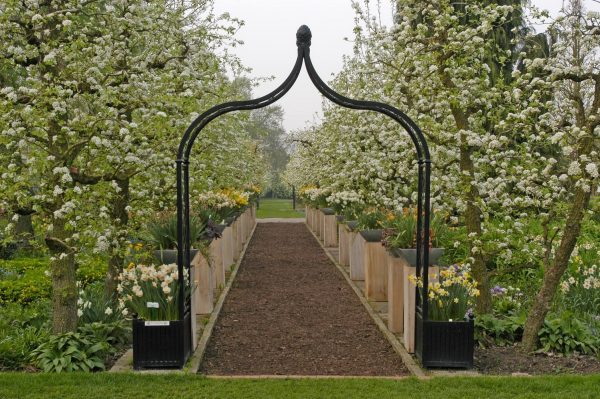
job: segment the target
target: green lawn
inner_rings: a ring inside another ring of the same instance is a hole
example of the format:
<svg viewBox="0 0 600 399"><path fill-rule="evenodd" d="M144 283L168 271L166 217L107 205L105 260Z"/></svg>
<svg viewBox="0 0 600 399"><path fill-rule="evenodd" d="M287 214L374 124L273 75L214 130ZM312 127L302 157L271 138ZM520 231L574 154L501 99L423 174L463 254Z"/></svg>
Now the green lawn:
<svg viewBox="0 0 600 399"><path fill-rule="evenodd" d="M101 398L195 398L378 398L440 398L449 399L490 398L600 398L600 375L590 376L526 377L466 377L434 378L427 380L419 380L412 378L401 380L367 379L211 379L197 375L103 374L58 374L0 373L0 398L60 398L64 399Z"/></svg>
<svg viewBox="0 0 600 399"><path fill-rule="evenodd" d="M259 208L257 212L257 218L300 218L304 217L304 212L300 212L297 210L303 209L297 202L296 206L297 212L292 209L292 200L282 199L260 199L259 204Z"/></svg>

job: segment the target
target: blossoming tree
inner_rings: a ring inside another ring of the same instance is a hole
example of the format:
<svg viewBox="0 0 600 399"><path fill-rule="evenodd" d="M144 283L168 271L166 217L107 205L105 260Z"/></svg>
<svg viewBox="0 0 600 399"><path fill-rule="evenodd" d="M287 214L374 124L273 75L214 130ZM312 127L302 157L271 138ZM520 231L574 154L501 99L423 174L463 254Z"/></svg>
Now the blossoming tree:
<svg viewBox="0 0 600 399"><path fill-rule="evenodd" d="M174 159L179 138L192 115L225 98L239 97L242 93L225 76L225 66L239 67L237 60L229 57L223 48L231 44L236 23L217 19L211 12L211 1L172 2L110 1L100 3L64 0L59 2L5 2L0 17L0 72L3 84L0 96L0 107L4 116L0 126L3 206L12 209L32 209L46 230L45 241L51 256L51 271L53 290L53 330L58 333L76 328L76 278L77 258L82 248L92 246L111 257L108 280L108 292L114 291L114 279L122 266L124 246L132 232L155 211L174 203ZM219 182L242 184L246 179L231 171L242 169L252 172L260 168L260 157L255 157L256 144L243 132L243 119L231 118L215 126L207 133L200 151L195 153L196 191Z"/></svg>

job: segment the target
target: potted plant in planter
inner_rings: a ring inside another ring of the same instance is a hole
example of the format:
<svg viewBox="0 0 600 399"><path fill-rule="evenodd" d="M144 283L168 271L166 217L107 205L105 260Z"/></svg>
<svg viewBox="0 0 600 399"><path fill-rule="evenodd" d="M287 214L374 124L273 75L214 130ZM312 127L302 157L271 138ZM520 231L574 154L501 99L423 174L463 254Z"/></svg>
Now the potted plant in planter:
<svg viewBox="0 0 600 399"><path fill-rule="evenodd" d="M233 225L239 208L236 198L241 200L241 196L234 197L234 190L228 189L219 189L221 190L205 191L195 198L194 209L198 209L201 212L206 212L210 214L212 219L217 223L216 230L222 235L221 246L221 257L223 265L223 271L228 270L234 262L234 257L237 247L237 230L234 235L234 229Z"/></svg>
<svg viewBox="0 0 600 399"><path fill-rule="evenodd" d="M149 244L155 248L153 254L156 259L165 264L176 263L177 253L177 218L175 214L171 213L164 213L158 215L157 219L147 225L146 240ZM190 233L192 243L196 242L205 231L208 224L208 219L195 216L190 216ZM190 256L192 260L198 249L192 249Z"/></svg>
<svg viewBox="0 0 600 399"><path fill-rule="evenodd" d="M456 264L439 271L439 282L435 282L428 285L427 300L427 318L418 313L416 323L416 333L423 338L417 341L416 348L417 355L425 367L450 367L469 368L473 367L474 333L474 318L472 310L475 299L479 294L476 283L472 278L468 266ZM422 288L424 284L421 279L414 276L410 278L412 284Z"/></svg>
<svg viewBox="0 0 600 399"><path fill-rule="evenodd" d="M416 267L416 242L417 220L416 210L409 208L405 208L401 214L391 215L385 219L384 228L382 235L382 243L388 250L392 256L403 256L410 265ZM430 236L429 265L436 265L443 255L449 239L448 228L444 219L435 213L430 223Z"/></svg>
<svg viewBox="0 0 600 399"><path fill-rule="evenodd" d="M133 315L133 362L134 369L152 368L182 368L191 350L190 345L191 317L190 312L186 313L183 320L178 320L178 293L179 289L177 264L150 265L136 264L132 263L119 274L119 284L117 288L120 297L120 301ZM191 294L192 288L187 270L184 269L185 286L188 291L185 297Z"/></svg>
<svg viewBox="0 0 600 399"><path fill-rule="evenodd" d="M364 280L364 272L362 264L362 259L357 256L356 252L360 250L358 242L355 244L358 233L358 225L357 214L360 214L357 204L352 204L344 207L340 212L343 219L338 228L339 232L339 261L341 265L350 267L349 271L351 280Z"/></svg>
<svg viewBox="0 0 600 399"><path fill-rule="evenodd" d="M304 186L300 191L300 196L303 202L308 205L310 209L306 214L311 216L307 223L311 229L318 237L322 239L322 230L320 227L323 222L322 213L318 210L327 207L327 198L330 194L330 190L320 188L314 185Z"/></svg>
<svg viewBox="0 0 600 399"><path fill-rule="evenodd" d="M388 214L384 221L385 228L382 237L382 244L387 250L388 296L388 327L392 332L404 334L404 345L409 353L415 353L415 305L416 297L415 288L408 283L408 276L415 274L416 260L416 241L417 221L416 212L409 208L395 214ZM434 281L438 268L433 266L437 264L449 239L448 231L444 219L435 214L430 226L430 233L431 239L430 243L429 266L430 281Z"/></svg>
<svg viewBox="0 0 600 399"><path fill-rule="evenodd" d="M369 300L380 301L387 301L387 262L385 249L381 246L382 228L382 221L385 216L383 212L374 208L369 208L362 212L358 217L358 234L355 240L355 245L353 255L359 258L356 266L360 267L361 259L364 271L365 289L365 295Z"/></svg>
<svg viewBox="0 0 600 399"><path fill-rule="evenodd" d="M367 242L380 242L383 234L383 221L385 218L385 214L381 210L374 208L367 208L357 216L357 228L359 232Z"/></svg>

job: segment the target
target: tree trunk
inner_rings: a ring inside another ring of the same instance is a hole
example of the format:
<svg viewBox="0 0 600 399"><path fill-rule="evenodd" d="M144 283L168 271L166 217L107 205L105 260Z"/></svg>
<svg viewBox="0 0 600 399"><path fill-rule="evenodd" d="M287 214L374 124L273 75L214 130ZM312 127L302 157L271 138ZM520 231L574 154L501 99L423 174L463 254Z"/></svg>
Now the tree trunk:
<svg viewBox="0 0 600 399"><path fill-rule="evenodd" d="M76 275L76 265L74 255L74 249L68 246L65 241L71 235L67 230L66 232L64 219L53 219L53 231L46 236L45 241L53 260L51 262L50 267L52 279L52 307L53 311L52 328L54 334L58 334L75 331L77 327L78 318L77 313L77 307L78 293Z"/></svg>
<svg viewBox="0 0 600 399"><path fill-rule="evenodd" d="M32 221L32 217L30 213L25 215L20 215L17 222L15 226L15 234L18 240L19 247L28 249L32 247L31 242L34 237L34 231Z"/></svg>
<svg viewBox="0 0 600 399"><path fill-rule="evenodd" d="M481 221L481 213L475 202L478 196L477 188L471 183L474 178L474 165L471 156L471 152L466 146L461 146L460 153L460 169L463 182L467 188L466 195L465 223L468 236L475 233L475 237L480 237L482 232ZM483 314L491 312L492 304L489 283L489 277L484 256L480 247L476 253L472 252L474 246L472 240L468 239L471 255L474 259L472 270L473 276L478 283L480 294L477 298L476 307L478 313Z"/></svg>
<svg viewBox="0 0 600 399"><path fill-rule="evenodd" d="M482 232L481 221L481 213L476 204L479 194L477 188L473 183L475 177L474 164L472 158L472 151L467 142L467 138L465 134L461 134L460 151L460 158L459 162L462 184L465 190L466 209L465 212L465 222L467 233L469 237L473 234L477 237L480 237ZM479 314L489 313L492 307L489 283L489 275L481 248L475 253L473 253L474 244L469 238L469 247L471 255L474 259L471 270L474 278L478 283L480 294L477 298L476 309ZM451 106L451 110L458 130L468 130L469 126L467 116L465 112L456 106Z"/></svg>
<svg viewBox="0 0 600 399"><path fill-rule="evenodd" d="M569 260L580 233L582 221L590 200L591 191L586 192L581 188L577 188L575 194L574 199L565 224L564 231L560 244L550 268L545 271L542 286L535 300L525 324L522 346L523 351L528 352L532 352L536 347L538 339L538 334L541 328L552 303L555 294L558 288L560 281L568 266Z"/></svg>
<svg viewBox="0 0 600 399"><path fill-rule="evenodd" d="M105 294L110 297L116 292L117 283L117 278L124 266L124 260L123 249L121 245L127 238L127 227L129 219L127 209L130 199L130 182L129 178L115 180L120 190L116 194L113 201L113 206L111 210L111 216L116 230L118 247L111 246L110 251L111 255L109 261L105 285Z"/></svg>

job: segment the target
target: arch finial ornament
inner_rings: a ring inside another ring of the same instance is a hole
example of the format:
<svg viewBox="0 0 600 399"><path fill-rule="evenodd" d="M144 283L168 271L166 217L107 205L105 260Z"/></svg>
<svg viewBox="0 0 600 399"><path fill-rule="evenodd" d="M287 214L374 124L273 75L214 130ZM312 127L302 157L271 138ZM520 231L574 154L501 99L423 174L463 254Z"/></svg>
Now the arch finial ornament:
<svg viewBox="0 0 600 399"><path fill-rule="evenodd" d="M176 162L177 172L177 189L178 255L177 259L180 289L178 293L179 319L187 330L183 335L184 354L181 365L185 364L192 350L191 322L185 316L191 312L190 298L185 296L184 268L190 268L190 247L189 226L190 212L189 189L189 160L195 140L206 125L216 118L230 112L263 108L277 101L289 91L295 82L304 63L312 83L326 98L339 105L350 109L374 111L388 116L400 124L412 140L418 160L417 233L417 259L416 274L422 278L423 287L418 289L416 295L416 320L428 320L428 296L421 294L427 292L428 280L429 247L430 201L430 185L431 163L430 154L426 139L415 122L404 113L391 105L373 101L365 101L350 99L334 91L320 78L313 65L310 56L310 48L313 34L307 25L301 25L296 34L296 42L298 49L297 58L290 74L275 90L264 96L251 100L229 102L214 106L197 117L186 130L180 143ZM417 322L415 342L418 355L422 343Z"/></svg>
<svg viewBox="0 0 600 399"><path fill-rule="evenodd" d="M310 29L307 25L301 25L296 34L297 42L296 41L297 46L301 46L308 47L311 45L312 33Z"/></svg>

